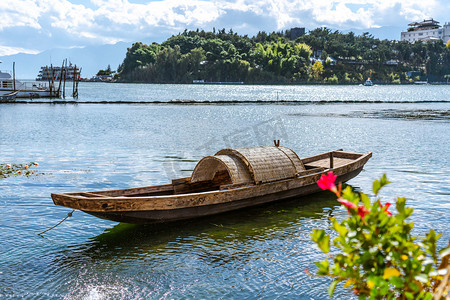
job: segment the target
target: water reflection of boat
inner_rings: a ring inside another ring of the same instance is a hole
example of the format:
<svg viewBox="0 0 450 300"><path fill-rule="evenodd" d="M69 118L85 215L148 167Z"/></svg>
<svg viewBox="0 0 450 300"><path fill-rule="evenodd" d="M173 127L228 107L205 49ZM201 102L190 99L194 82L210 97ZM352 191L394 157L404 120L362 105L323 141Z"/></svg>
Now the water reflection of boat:
<svg viewBox="0 0 450 300"><path fill-rule="evenodd" d="M168 244L185 240L188 248L190 241L200 239L209 245L225 245L229 243L235 243L237 239L242 243L247 243L256 239L267 241L279 236L291 228L307 228L313 222L319 222L328 219L331 208L340 206L335 197L330 193L325 192L312 195L275 202L262 206L257 206L202 218L168 223L144 225L138 225L123 223L117 223L106 229L99 235L89 238L88 242L84 241L65 253L62 259L59 255L54 263L64 266L71 265L78 262L83 264L88 256L91 259L107 259L120 257L133 258L142 258L143 254L150 254L155 251L165 251ZM207 232L208 236L207 240L201 238ZM184 251L183 244L178 251ZM235 260L235 258L228 256L228 260ZM246 257L239 256L240 261Z"/></svg>
<svg viewBox="0 0 450 300"><path fill-rule="evenodd" d="M372 154L351 153L338 150L302 159L291 149L279 146L263 146L251 148L223 149L212 156L208 156L199 161L193 172L191 177L172 180L170 184L119 190L51 194L55 204L80 210L98 217L119 222L142 224L160 223L206 216L309 194L321 191L316 183L323 174L331 170L336 174L339 182L344 182L358 175Z"/></svg>
<svg viewBox="0 0 450 300"><path fill-rule="evenodd" d="M366 81L365 80L364 86L373 86L373 83L369 77Z"/></svg>

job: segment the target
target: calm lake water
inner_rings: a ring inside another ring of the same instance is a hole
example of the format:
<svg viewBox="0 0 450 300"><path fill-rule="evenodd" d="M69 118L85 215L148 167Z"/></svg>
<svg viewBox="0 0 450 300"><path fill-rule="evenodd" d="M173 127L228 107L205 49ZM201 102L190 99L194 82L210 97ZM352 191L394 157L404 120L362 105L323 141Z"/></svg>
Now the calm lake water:
<svg viewBox="0 0 450 300"><path fill-rule="evenodd" d="M134 187L165 183L176 177L189 176L198 160L223 148L270 144L276 138L303 157L339 148L357 152L373 152L373 156L359 176L348 183L370 194L372 181L385 173L392 182L382 193L383 201L395 202L395 196L405 196L415 211L411 219L415 222L414 232L420 236L432 228L441 233L440 248L445 246L450 238L450 155L450 86L246 86L113 84L81 83L78 104L22 103L0 105L0 163L40 162L35 176L0 179L0 298L57 299L172 299L189 298L212 299L326 299L329 279L308 277L303 270L307 267L314 271L314 262L324 258L309 239L312 228L328 228L330 215L343 219L347 213L328 192L193 221L161 226L137 226L102 220L78 211L58 227L41 236L36 234L61 221L72 210L54 206L50 197L51 192L83 191ZM167 102L175 99L194 101L233 101L229 104L223 103L196 104L150 103L156 101ZM337 298L346 299L353 296L341 288L337 288ZM138 104L88 103L80 102L114 102L118 101L150 102ZM275 104L277 100L304 102ZM271 101L260 104L252 101Z"/></svg>

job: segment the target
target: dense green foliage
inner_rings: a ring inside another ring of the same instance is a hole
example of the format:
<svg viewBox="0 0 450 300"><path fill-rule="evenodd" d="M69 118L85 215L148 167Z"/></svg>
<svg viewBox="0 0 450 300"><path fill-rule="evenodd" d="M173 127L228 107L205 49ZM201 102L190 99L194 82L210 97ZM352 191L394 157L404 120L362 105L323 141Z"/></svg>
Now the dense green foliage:
<svg viewBox="0 0 450 300"><path fill-rule="evenodd" d="M217 32L189 31L173 36L161 44L154 43L150 45L135 43L128 49L125 59L118 69L120 81L135 82L168 83L190 83L194 80L202 80L212 82L279 83L360 83L370 76L375 81L389 83L402 83L425 78L431 81L443 81L445 75L450 74L450 49L440 41L426 44L421 42L414 43L383 40L377 39L367 33L359 36L352 33L344 34L338 31L333 32L326 28L318 28L294 41L289 39L289 31L268 34L262 31L253 37L241 36L231 30L227 32L223 29ZM407 77L407 71L417 71L412 79Z"/></svg>
<svg viewBox="0 0 450 300"><path fill-rule="evenodd" d="M324 175L318 183L321 188L328 189L335 193L338 197L338 201L348 209L349 217L341 221L331 218L334 235L333 239L322 230L314 229L312 235L312 239L323 252L330 253L328 258L320 262L316 262L318 276L328 276L334 279L329 288L329 294L332 295L337 283L345 282L344 287L353 289L360 299L431 299L434 293L438 294L441 281L445 280L443 275L450 271L447 267L450 254L450 247L437 252L437 241L441 235L435 233L432 229L423 237L417 237L412 234L414 223L406 221L413 212L412 208L405 207L406 199L399 197L396 202L396 214L389 212L389 203L382 205L379 197L372 202L366 194L354 192L349 185L343 192L334 185L335 176L330 172L328 176ZM381 179L373 182L373 194L377 197L381 188L389 183L384 174ZM438 264L439 257L443 262ZM338 251L332 250L331 245Z"/></svg>
<svg viewBox="0 0 450 300"><path fill-rule="evenodd" d="M96 75L97 76L107 76L111 75L115 73L115 71L112 71L110 66L109 64L105 70L99 70Z"/></svg>

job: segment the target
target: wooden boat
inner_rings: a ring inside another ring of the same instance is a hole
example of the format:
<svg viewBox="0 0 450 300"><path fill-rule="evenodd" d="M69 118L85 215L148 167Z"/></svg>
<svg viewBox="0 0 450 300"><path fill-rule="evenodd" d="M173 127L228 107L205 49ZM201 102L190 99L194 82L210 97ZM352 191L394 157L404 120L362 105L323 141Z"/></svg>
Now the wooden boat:
<svg viewBox="0 0 450 300"><path fill-rule="evenodd" d="M261 146L248 148L224 149L211 156L205 157L199 161L190 177L172 180L171 184L116 190L51 194L54 204L80 210L95 216L113 221L140 224L162 223L211 215L230 211L318 192L321 190L316 183L323 174L333 170L338 182L345 182L359 174L373 153L355 153L338 150L302 159L291 149L281 146Z"/></svg>

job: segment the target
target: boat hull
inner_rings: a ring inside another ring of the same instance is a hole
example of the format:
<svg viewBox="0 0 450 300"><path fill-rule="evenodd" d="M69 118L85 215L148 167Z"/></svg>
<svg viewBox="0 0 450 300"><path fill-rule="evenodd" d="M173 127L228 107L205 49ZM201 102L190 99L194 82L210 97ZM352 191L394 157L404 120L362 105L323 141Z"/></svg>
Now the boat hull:
<svg viewBox="0 0 450 300"><path fill-rule="evenodd" d="M136 211L106 212L100 212L84 211L87 213L100 218L120 222L136 224L154 224L178 221L209 216L232 211L266 204L278 201L282 201L316 193L322 191L315 182L308 185L293 189L275 193L267 194L263 196L251 197L230 202L211 205L188 207L177 209L156 210ZM336 180L340 182L345 182L356 176L362 171L362 167L340 177Z"/></svg>
<svg viewBox="0 0 450 300"><path fill-rule="evenodd" d="M49 89L27 89L23 90L19 90L15 96L15 98L32 98L30 99L37 98L52 98L61 96L54 91L53 90L51 94ZM0 93L10 93L14 91L12 90L4 89L0 89Z"/></svg>
<svg viewBox="0 0 450 300"><path fill-rule="evenodd" d="M48 98L59 97L59 95L55 95L55 94L54 90L51 94L49 90L22 90L17 94L17 98Z"/></svg>
<svg viewBox="0 0 450 300"><path fill-rule="evenodd" d="M17 91L8 93L5 94L1 94L0 97L0 102L14 102L18 93Z"/></svg>

